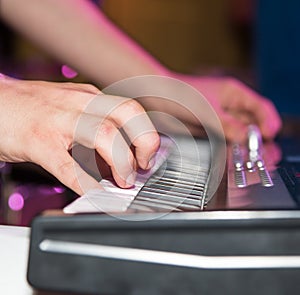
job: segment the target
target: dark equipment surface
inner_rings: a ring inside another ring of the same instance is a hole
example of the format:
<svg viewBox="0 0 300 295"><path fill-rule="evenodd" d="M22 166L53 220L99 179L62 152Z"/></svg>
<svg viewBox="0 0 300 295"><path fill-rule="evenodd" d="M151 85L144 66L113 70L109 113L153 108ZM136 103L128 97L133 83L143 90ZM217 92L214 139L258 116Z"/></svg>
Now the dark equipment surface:
<svg viewBox="0 0 300 295"><path fill-rule="evenodd" d="M103 215L83 215L67 217L45 217L36 219L32 226L32 231L28 273L28 280L37 289L57 291L64 291L87 294L257 294L297 294L300 290L298 279L300 272L300 217L300 211L283 211L275 213L271 211L242 211L229 212L222 211L218 212L173 213L157 219L153 214L153 219L145 222L126 221Z"/></svg>

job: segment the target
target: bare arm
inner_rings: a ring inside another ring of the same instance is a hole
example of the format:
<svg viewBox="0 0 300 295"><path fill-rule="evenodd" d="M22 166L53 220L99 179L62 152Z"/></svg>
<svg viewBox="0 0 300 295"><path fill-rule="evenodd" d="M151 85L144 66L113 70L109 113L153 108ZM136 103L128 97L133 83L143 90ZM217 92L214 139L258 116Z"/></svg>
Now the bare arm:
<svg viewBox="0 0 300 295"><path fill-rule="evenodd" d="M148 74L164 75L167 71L164 67L144 50L131 40L109 21L98 8L88 1L82 0L2 0L1 5L1 14L4 20L30 39L50 53L74 68L78 69L84 74L102 86L106 86L116 81L133 76Z"/></svg>
<svg viewBox="0 0 300 295"><path fill-rule="evenodd" d="M164 75L179 79L192 85L203 93L215 108L222 123L226 137L230 140L244 140L248 123L255 123L259 125L265 138L270 139L274 137L280 128L281 120L273 104L241 83L233 79L218 79L203 77L196 77L174 73L162 65L138 45L119 30L111 21L106 18L98 8L87 0L1 0L1 13L3 18L14 27L50 53L69 65L75 68L101 86L105 86L125 78L148 74L153 75ZM172 107L160 104L152 100L145 100L144 105L148 109L156 109L177 116L181 112ZM198 124L191 119L187 124Z"/></svg>

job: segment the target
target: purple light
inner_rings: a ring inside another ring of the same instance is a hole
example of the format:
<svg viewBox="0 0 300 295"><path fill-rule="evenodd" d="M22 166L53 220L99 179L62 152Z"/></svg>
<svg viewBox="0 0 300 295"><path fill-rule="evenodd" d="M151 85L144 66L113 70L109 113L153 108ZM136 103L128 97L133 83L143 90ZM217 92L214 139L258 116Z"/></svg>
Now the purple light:
<svg viewBox="0 0 300 295"><path fill-rule="evenodd" d="M66 190L62 187L53 187L53 189L56 193L60 194L64 192Z"/></svg>
<svg viewBox="0 0 300 295"><path fill-rule="evenodd" d="M76 77L79 74L71 68L66 65L62 65L61 70L62 73L64 77L69 78L67 79L72 79Z"/></svg>
<svg viewBox="0 0 300 295"><path fill-rule="evenodd" d="M8 200L8 204L11 210L16 211L20 211L24 206L24 200L23 195L17 192L14 192L16 193L11 194Z"/></svg>

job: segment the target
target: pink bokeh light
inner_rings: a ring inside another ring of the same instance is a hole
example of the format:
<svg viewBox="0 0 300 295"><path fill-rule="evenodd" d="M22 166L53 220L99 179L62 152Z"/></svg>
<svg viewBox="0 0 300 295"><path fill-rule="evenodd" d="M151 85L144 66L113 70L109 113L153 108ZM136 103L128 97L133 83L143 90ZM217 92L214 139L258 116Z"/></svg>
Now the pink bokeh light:
<svg viewBox="0 0 300 295"><path fill-rule="evenodd" d="M23 209L24 205L24 199L23 195L17 192L10 194L8 201L9 208L14 211L19 211Z"/></svg>
<svg viewBox="0 0 300 295"><path fill-rule="evenodd" d="M69 78L67 79L72 79L76 77L78 74L77 72L68 66L66 65L62 65L61 70L62 73L64 77Z"/></svg>
<svg viewBox="0 0 300 295"><path fill-rule="evenodd" d="M60 194L65 192L65 188L57 186L58 187L53 187L53 189L56 193Z"/></svg>

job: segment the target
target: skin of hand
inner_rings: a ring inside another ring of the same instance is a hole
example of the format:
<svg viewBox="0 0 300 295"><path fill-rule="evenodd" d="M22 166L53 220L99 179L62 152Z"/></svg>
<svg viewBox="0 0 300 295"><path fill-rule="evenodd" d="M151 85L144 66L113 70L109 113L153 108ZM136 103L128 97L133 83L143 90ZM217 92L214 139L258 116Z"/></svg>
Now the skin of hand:
<svg viewBox="0 0 300 295"><path fill-rule="evenodd" d="M221 121L227 141L244 141L246 134L246 124L255 123L260 127L264 139L272 139L280 129L281 123L279 115L271 102L237 80L230 78L216 78L191 76L172 72L161 64L157 60L120 30L94 5L90 1L82 0L29 0L25 1L17 0L1 0L1 16L8 23L51 54L74 68L81 73L85 75L98 85L105 87L115 82L126 78L143 75L160 75L179 79L193 86L202 93L213 106ZM142 106L151 110L165 111L190 125L197 124L192 118L188 118L177 105L167 106L155 100L149 100ZM196 135L199 123L193 127ZM76 43L76 46L69 46Z"/></svg>
<svg viewBox="0 0 300 295"><path fill-rule="evenodd" d="M0 160L10 162L34 162L48 171L64 184L80 195L92 188L101 188L98 182L84 171L74 159L69 152L74 145L79 144L91 149L95 149L111 168L112 174L118 185L124 188L129 187L134 183L135 171L138 166L144 169L149 168L149 161L159 146L159 137L149 118L140 104L134 100L122 97L105 95L94 86L85 84L61 83L16 80L1 75L0 80L0 99L1 103L0 114L0 135L1 139L0 148ZM134 153L124 139L124 132L134 147ZM120 131L121 126L123 130L123 136Z"/></svg>
<svg viewBox="0 0 300 295"><path fill-rule="evenodd" d="M197 89L210 102L217 114L222 124L226 139L233 142L244 142L247 138L247 129L249 124L256 124L260 128L262 135L265 140L270 140L274 138L281 128L282 122L280 117L275 107L271 101L265 98L241 82L234 78L228 77L199 77L174 73L173 76L189 84Z"/></svg>

